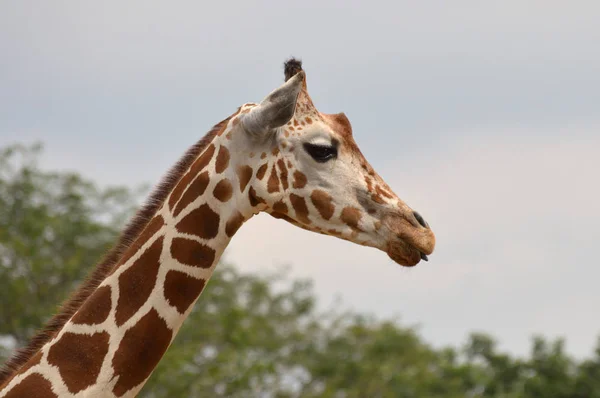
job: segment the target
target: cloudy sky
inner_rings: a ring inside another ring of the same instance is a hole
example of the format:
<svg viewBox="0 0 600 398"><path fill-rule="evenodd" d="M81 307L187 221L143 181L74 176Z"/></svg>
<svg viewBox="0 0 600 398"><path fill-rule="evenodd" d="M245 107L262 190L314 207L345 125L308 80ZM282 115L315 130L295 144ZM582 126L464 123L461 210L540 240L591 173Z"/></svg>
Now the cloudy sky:
<svg viewBox="0 0 600 398"><path fill-rule="evenodd" d="M321 112L345 112L353 124L356 139L368 160L403 200L423 214L436 233L438 245L429 262L412 269L399 268L383 252L300 230L264 215L251 220L237 235L224 257L245 270L263 270L290 263L294 276L313 278L323 308L340 296L345 306L386 317L399 315L405 324L419 324L426 339L436 345L463 343L468 331L488 331L500 339L502 349L525 355L532 334L567 338L567 350L578 356L589 354L600 331L600 274L598 246L600 215L600 23L600 3L594 1L563 2L558 0L485 2L342 1L258 2L35 2L23 0L0 5L0 146L16 142L45 142L44 167L76 170L102 184L154 183L202 135L244 102L258 101L282 82L282 62L292 54L303 59L311 95Z"/></svg>

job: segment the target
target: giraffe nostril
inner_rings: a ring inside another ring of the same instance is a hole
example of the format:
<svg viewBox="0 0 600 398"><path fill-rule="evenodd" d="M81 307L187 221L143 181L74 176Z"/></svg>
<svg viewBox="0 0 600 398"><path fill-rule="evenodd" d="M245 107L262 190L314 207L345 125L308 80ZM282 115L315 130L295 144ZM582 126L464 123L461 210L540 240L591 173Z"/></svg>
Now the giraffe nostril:
<svg viewBox="0 0 600 398"><path fill-rule="evenodd" d="M428 224L427 223L424 219L418 212L414 211L413 210L413 214L415 218L421 226L425 228L429 228Z"/></svg>

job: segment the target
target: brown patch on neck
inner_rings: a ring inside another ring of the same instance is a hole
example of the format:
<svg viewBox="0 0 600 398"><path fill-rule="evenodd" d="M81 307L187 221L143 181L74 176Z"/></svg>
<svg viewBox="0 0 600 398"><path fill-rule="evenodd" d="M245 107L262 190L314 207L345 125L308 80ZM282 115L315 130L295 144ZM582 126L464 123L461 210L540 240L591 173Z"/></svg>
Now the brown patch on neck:
<svg viewBox="0 0 600 398"><path fill-rule="evenodd" d="M245 220L245 219L242 214L238 211L236 211L229 219L226 223L226 228L225 230L228 237L232 237L237 231L241 226Z"/></svg>
<svg viewBox="0 0 600 398"><path fill-rule="evenodd" d="M279 180L276 169L276 165L274 164L273 163L270 176L267 182L267 189L268 193L272 193L280 191L279 190Z"/></svg>
<svg viewBox="0 0 600 398"><path fill-rule="evenodd" d="M118 263L111 272L111 275L117 269L124 264L136 253L140 250L142 246L154 236L164 226L165 222L162 216L156 215L150 222L146 227L142 233L134 243L127 250L122 257Z"/></svg>
<svg viewBox="0 0 600 398"><path fill-rule="evenodd" d="M151 373L167 350L172 338L172 331L153 307L148 314L144 316L131 328L124 335L112 361L115 377L119 378L113 389L114 395L121 396L144 381Z"/></svg>
<svg viewBox="0 0 600 398"><path fill-rule="evenodd" d="M113 248L97 265L81 285L62 306L58 313L30 340L27 346L16 351L0 370L0 385L14 376L15 372L60 330L108 275L134 241L136 242L150 221L179 181L199 155L211 142L217 134L225 129L229 120L240 112L241 108L238 108L237 112L216 125L199 141L190 148L171 169L163 180L157 186L146 202L138 211L121 234Z"/></svg>
<svg viewBox="0 0 600 398"><path fill-rule="evenodd" d="M193 179L197 179L198 174L205 168L207 167L214 154L215 148L214 144L209 144L208 146L193 164L190 169L180 180L171 193L169 200L169 208L173 209L175 205L179 200L186 189L189 191L188 186ZM204 173L208 175L208 171Z"/></svg>
<svg viewBox="0 0 600 398"><path fill-rule="evenodd" d="M208 171L204 171L198 175L183 195L181 199L176 206L173 211L173 216L177 217L180 213L182 211L195 200L202 195L203 195L210 181L210 179Z"/></svg>
<svg viewBox="0 0 600 398"><path fill-rule="evenodd" d="M53 344L48 353L48 363L58 368L62 379L70 392L75 394L87 388L95 383L100 372L103 361L109 349L109 334L106 332L99 332L91 335L85 334L78 334L67 332L58 341Z"/></svg>
<svg viewBox="0 0 600 398"><path fill-rule="evenodd" d="M226 202L230 200L233 194L233 188L229 180L225 178L218 183L213 190L213 194L215 198L222 202Z"/></svg>
<svg viewBox="0 0 600 398"><path fill-rule="evenodd" d="M282 201L281 200L275 203L274 203L272 207L274 212L277 213L283 214L287 214L288 210L288 208L286 204Z"/></svg>
<svg viewBox="0 0 600 398"><path fill-rule="evenodd" d="M111 286L103 286L96 290L73 317L72 322L76 324L84 324L91 325L100 324L105 321L110 313L111 307Z"/></svg>
<svg viewBox="0 0 600 398"><path fill-rule="evenodd" d="M38 373L33 373L24 379L15 387L4 396L4 398L22 398L26 397L45 398L55 398L59 397L52 391L51 383Z"/></svg>
<svg viewBox="0 0 600 398"><path fill-rule="evenodd" d="M252 207L256 207L260 204L266 204L265 200L259 196L257 194L254 188L251 186L248 193L249 201L249 202Z"/></svg>
<svg viewBox="0 0 600 398"><path fill-rule="evenodd" d="M280 174L280 178L283 188L285 192L288 188L288 171L285 165L285 161L281 158L277 161L277 165L279 169Z"/></svg>
<svg viewBox="0 0 600 398"><path fill-rule="evenodd" d="M160 237L126 270L119 277L119 296L115 313L115 319L117 326L121 326L135 314L144 304L148 299L156 283L158 273L160 266L160 257L162 252L164 237Z"/></svg>
<svg viewBox="0 0 600 398"><path fill-rule="evenodd" d="M264 177L266 173L268 167L268 163L265 163L260 166L257 172L256 177L258 180L262 180Z"/></svg>
<svg viewBox="0 0 600 398"><path fill-rule="evenodd" d="M219 174L221 173L228 167L230 158L229 151L226 147L222 146L220 146L219 153L218 153L215 165L215 172Z"/></svg>
<svg viewBox="0 0 600 398"><path fill-rule="evenodd" d="M216 254L215 250L205 245L194 240L177 237L173 239L171 246L171 255L174 259L183 264L203 268L210 268L214 261Z"/></svg>
<svg viewBox="0 0 600 398"><path fill-rule="evenodd" d="M219 227L220 217L217 213L212 210L209 205L205 203L192 211L176 224L176 229L180 232L190 234L206 239L211 239L217 236Z"/></svg>
<svg viewBox="0 0 600 398"><path fill-rule="evenodd" d="M175 307L179 313L184 314L185 312L201 293L204 288L206 281L203 279L198 279L190 276L182 272L174 270L169 270L166 276L164 286L164 295L170 305Z"/></svg>
<svg viewBox="0 0 600 398"><path fill-rule="evenodd" d="M251 167L247 165L243 165L245 166L239 166L237 169L237 173L239 181L240 187L240 192L244 192L245 189L252 176L253 171Z"/></svg>

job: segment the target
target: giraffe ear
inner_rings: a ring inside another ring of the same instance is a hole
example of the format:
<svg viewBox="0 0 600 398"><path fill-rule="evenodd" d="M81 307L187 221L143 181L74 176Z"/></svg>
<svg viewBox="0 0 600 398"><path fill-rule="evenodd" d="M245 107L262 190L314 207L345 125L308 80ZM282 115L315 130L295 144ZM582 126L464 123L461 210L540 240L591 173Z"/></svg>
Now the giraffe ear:
<svg viewBox="0 0 600 398"><path fill-rule="evenodd" d="M294 116L298 96L302 88L305 77L304 71L301 71L281 86L269 94L262 102L243 117L241 121L244 130L250 135L257 138L264 137L274 129L285 125Z"/></svg>

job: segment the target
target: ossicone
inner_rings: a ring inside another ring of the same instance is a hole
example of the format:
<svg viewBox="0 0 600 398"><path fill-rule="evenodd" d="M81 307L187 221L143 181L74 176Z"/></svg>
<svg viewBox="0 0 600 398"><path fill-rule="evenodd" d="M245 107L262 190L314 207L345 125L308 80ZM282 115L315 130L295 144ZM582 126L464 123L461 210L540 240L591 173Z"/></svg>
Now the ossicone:
<svg viewBox="0 0 600 398"><path fill-rule="evenodd" d="M301 71L303 70L302 67L302 61L294 57L292 57L285 61L284 66L284 70L285 80L286 82L291 78Z"/></svg>

